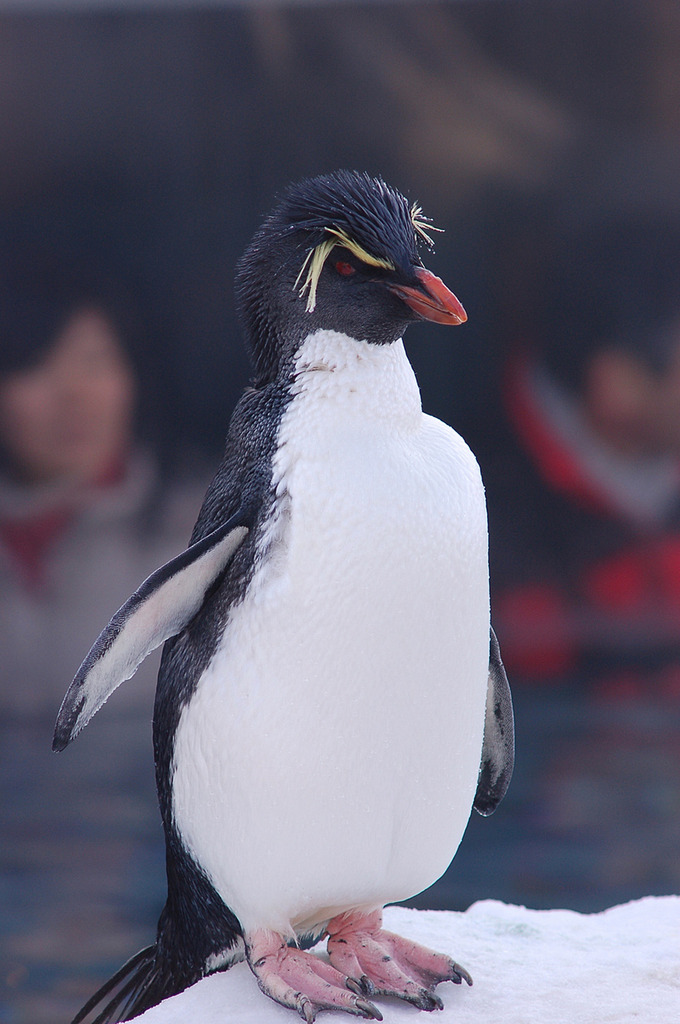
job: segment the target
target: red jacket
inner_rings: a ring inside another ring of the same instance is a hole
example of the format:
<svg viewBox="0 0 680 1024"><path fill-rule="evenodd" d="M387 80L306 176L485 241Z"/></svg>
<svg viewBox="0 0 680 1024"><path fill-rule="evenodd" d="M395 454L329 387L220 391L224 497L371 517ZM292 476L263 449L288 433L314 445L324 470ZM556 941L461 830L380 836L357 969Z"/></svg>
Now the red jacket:
<svg viewBox="0 0 680 1024"><path fill-rule="evenodd" d="M550 390L540 390L540 373L525 361L515 364L506 381L507 424L486 453L479 453L489 505L492 614L510 677L549 682L573 675L606 689L627 693L649 685L650 674L658 688L680 695L680 466L663 464L664 500L657 509L642 501L643 510L624 500L596 474L583 431L576 444L561 427L558 411L551 408Z"/></svg>

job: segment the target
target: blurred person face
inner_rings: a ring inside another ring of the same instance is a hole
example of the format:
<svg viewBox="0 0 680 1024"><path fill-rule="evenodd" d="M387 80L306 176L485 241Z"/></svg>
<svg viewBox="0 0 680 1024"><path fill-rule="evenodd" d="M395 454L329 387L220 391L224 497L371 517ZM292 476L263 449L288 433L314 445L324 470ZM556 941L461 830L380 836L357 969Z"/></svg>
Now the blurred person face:
<svg viewBox="0 0 680 1024"><path fill-rule="evenodd" d="M74 312L41 362L36 366L10 374L0 381L0 440L17 476L30 483L45 483L58 481L93 482L110 472L125 455L131 440L135 382L115 329L107 317L96 309L84 308Z"/></svg>
<svg viewBox="0 0 680 1024"><path fill-rule="evenodd" d="M591 421L599 433L618 450L635 456L669 454L680 455L680 319L675 326L674 335L677 339L668 362L663 372L656 372L638 359L621 350L607 350L596 356L590 368L586 399Z"/></svg>

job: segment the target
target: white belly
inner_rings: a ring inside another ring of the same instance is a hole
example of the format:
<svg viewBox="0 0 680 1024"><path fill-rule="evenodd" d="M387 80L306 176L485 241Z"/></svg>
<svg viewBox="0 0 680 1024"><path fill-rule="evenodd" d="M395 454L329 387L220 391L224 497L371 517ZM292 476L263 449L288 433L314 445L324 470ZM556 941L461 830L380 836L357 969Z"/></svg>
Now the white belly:
<svg viewBox="0 0 680 1024"><path fill-rule="evenodd" d="M247 931L257 927L302 930L352 906L370 907L409 897L435 881L451 861L467 823L479 769L487 682L489 625L486 526L483 492L475 460L456 433L415 409L410 369L399 344L386 351L366 346L371 362L352 373L380 373L362 399L361 386L339 401L337 370L311 370L283 418L274 473L280 497L278 518L266 542L270 547L242 603L233 610L219 650L182 715L175 742L174 811L183 839ZM406 384L410 405L385 417L383 387L400 395Z"/></svg>

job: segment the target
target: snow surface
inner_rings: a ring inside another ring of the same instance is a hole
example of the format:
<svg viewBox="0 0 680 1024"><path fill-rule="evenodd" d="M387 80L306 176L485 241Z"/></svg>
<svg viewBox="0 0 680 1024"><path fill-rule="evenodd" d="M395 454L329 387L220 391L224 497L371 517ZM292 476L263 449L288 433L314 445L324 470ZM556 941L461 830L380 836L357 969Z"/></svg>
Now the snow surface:
<svg viewBox="0 0 680 1024"><path fill-rule="evenodd" d="M680 896L650 897L589 916L566 910L536 911L495 901L476 902L466 913L418 911L393 906L385 910L385 927L453 956L470 971L475 986L442 984L437 990L444 1000L444 1011L428 1016L396 1000L376 999L387 1024L431 1021L435 1024L669 1024L680 1024ZM136 1018L146 1024L292 1024L300 1017L263 996L247 966L241 962L226 973L214 975ZM338 1013L319 1013L319 1022L348 1021L361 1019Z"/></svg>

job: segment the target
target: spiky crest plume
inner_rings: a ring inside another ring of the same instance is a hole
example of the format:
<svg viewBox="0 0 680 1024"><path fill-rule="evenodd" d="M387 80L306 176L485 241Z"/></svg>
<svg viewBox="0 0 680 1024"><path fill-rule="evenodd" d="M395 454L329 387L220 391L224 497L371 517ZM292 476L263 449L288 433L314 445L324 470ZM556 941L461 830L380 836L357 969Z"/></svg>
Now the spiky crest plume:
<svg viewBox="0 0 680 1024"><path fill-rule="evenodd" d="M417 243L422 240L430 249L434 243L428 232L439 230L423 214L421 207L415 203L409 206L405 197L380 178L371 178L367 173L340 171L333 174L302 182L289 188L284 205L290 204L291 226L323 235L322 239L309 247L295 283L301 297L307 292L306 310L311 313L316 305L317 286L325 261L336 246L344 247L367 265L394 271L399 264L417 262ZM304 201L308 204L302 213Z"/></svg>

